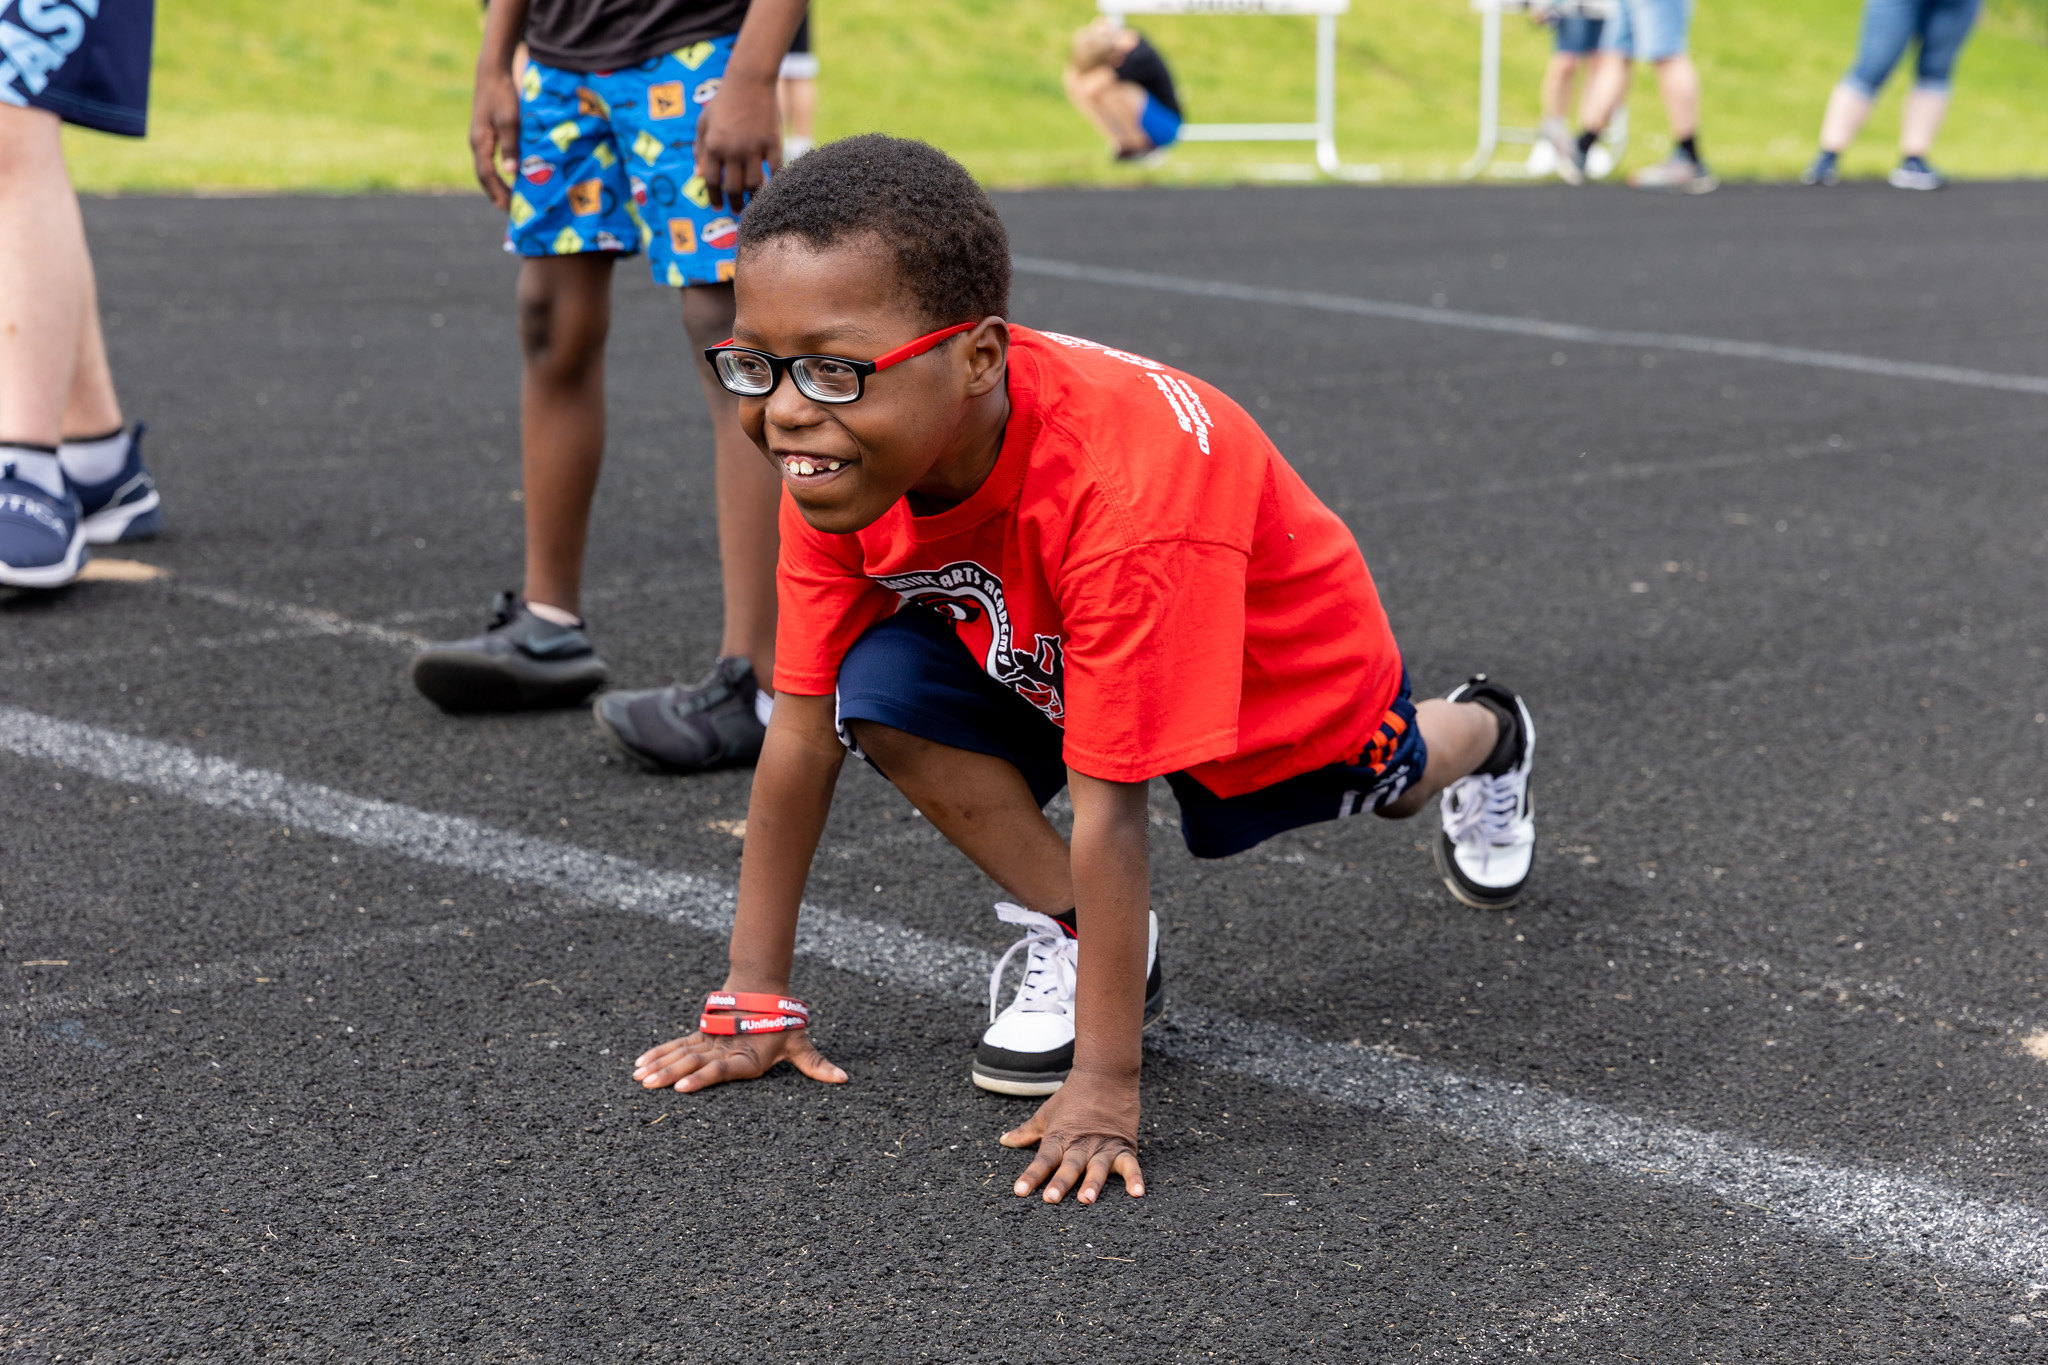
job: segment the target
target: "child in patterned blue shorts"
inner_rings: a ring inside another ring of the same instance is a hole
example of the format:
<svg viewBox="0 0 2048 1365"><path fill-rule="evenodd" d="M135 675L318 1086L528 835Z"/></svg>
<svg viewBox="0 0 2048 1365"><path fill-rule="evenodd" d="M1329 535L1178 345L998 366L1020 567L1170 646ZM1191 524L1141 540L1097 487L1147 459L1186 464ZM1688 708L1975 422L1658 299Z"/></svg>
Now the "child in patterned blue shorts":
<svg viewBox="0 0 2048 1365"><path fill-rule="evenodd" d="M508 217L505 249L522 258L517 304L525 362L521 409L527 568L522 592L501 594L484 635L430 646L413 661L413 680L425 695L451 712L583 703L608 675L585 632L578 601L589 510L603 453L603 366L612 264L621 256L646 255L655 282L679 289L692 355L730 336L736 221L747 196L780 159L776 81L781 59L805 11L805 0L489 0L470 132L478 181ZM657 771L688 772L753 760L764 732L774 643L777 479L738 427L737 404L696 361L714 424L724 617L721 658L702 682L600 697L596 709L599 728L632 758ZM523 39L530 58L515 75L513 53Z"/></svg>

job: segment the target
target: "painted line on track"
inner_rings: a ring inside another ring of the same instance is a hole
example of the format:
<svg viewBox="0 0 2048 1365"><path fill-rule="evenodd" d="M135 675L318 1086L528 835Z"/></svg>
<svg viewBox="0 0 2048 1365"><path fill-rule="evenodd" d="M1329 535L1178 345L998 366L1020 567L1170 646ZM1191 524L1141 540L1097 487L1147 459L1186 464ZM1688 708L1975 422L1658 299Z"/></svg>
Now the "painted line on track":
<svg viewBox="0 0 2048 1365"><path fill-rule="evenodd" d="M1662 1123L1526 1085L1460 1073L1408 1057L1319 1041L1277 1025L1249 1022L1195 1006L1178 1006L1148 1043L1155 1052L1332 1102L1434 1127L1455 1137L1569 1160L1613 1178L1650 1182L1760 1207L1810 1239L1921 1257L1991 1280L2048 1278L2048 1217L2022 1204L1985 1199L1949 1182L1877 1165L1836 1165L1690 1126ZM416 860L545 890L714 935L729 931L734 887L724 879L666 870L454 816L357 796L177 746L0 705L0 748L19 756ZM935 995L983 999L992 957L986 952L806 903L798 931L798 952L832 968ZM422 938L443 936L440 926L428 926Z"/></svg>
<svg viewBox="0 0 2048 1365"><path fill-rule="evenodd" d="M2048 378L1757 342L1683 334L1601 328L1529 318L1409 304L1318 291L1277 288L1154 273L1036 257L1013 256L1013 268L1021 274L1263 304L1579 344L1685 352L2036 395L2048 395Z"/></svg>

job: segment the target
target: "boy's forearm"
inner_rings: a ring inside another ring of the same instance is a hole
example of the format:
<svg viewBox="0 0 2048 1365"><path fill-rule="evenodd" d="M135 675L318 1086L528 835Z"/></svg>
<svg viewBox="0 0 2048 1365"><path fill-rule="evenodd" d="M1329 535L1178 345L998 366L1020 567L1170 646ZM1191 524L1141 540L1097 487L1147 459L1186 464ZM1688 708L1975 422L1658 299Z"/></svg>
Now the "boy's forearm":
<svg viewBox="0 0 2048 1365"><path fill-rule="evenodd" d="M728 62L724 80L732 83L763 82L771 84L778 78L781 63L807 10L808 0L752 0Z"/></svg>
<svg viewBox="0 0 2048 1365"><path fill-rule="evenodd" d="M1135 1082L1139 1072L1149 937L1149 859L1146 785L1107 782L1071 772L1075 823L1071 848L1079 944L1074 1071Z"/></svg>
<svg viewBox="0 0 2048 1365"><path fill-rule="evenodd" d="M825 825L844 752L833 725L833 697L779 696L756 771L749 805L727 989L781 992L789 989L796 925L808 873Z"/></svg>
<svg viewBox="0 0 2048 1365"><path fill-rule="evenodd" d="M483 38L480 47L477 67L479 76L509 74L517 48L525 33L529 0L491 0L485 18Z"/></svg>

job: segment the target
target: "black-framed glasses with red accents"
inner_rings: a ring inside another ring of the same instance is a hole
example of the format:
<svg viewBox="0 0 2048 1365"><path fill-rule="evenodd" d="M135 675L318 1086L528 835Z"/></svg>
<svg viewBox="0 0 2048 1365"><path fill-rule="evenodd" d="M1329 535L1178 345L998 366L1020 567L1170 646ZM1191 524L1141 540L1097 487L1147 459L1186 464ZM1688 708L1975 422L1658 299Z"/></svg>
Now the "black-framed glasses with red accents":
<svg viewBox="0 0 2048 1365"><path fill-rule="evenodd" d="M814 401L827 404L848 404L862 398L866 379L879 371L916 357L978 324L969 322L932 332L868 361L818 354L783 357L726 342L703 352L723 388L738 396L761 399L772 393L785 369L791 374L800 392Z"/></svg>

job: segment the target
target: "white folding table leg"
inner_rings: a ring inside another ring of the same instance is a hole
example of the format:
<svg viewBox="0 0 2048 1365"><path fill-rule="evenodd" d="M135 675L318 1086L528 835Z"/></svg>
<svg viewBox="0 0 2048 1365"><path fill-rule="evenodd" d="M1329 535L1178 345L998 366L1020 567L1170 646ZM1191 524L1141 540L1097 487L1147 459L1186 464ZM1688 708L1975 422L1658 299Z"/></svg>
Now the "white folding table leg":
<svg viewBox="0 0 2048 1365"><path fill-rule="evenodd" d="M1316 157L1319 168L1326 174L1335 175L1340 169L1335 134L1336 104L1335 86L1337 55L1336 33L1337 25L1336 15L1327 13L1317 16L1317 63L1316 116L1317 130Z"/></svg>
<svg viewBox="0 0 2048 1365"><path fill-rule="evenodd" d="M1497 2L1482 6L1482 44L1480 77L1478 142L1474 154L1461 169L1461 178L1470 179L1482 174L1491 163L1499 141L1499 95L1502 27L1501 8Z"/></svg>

